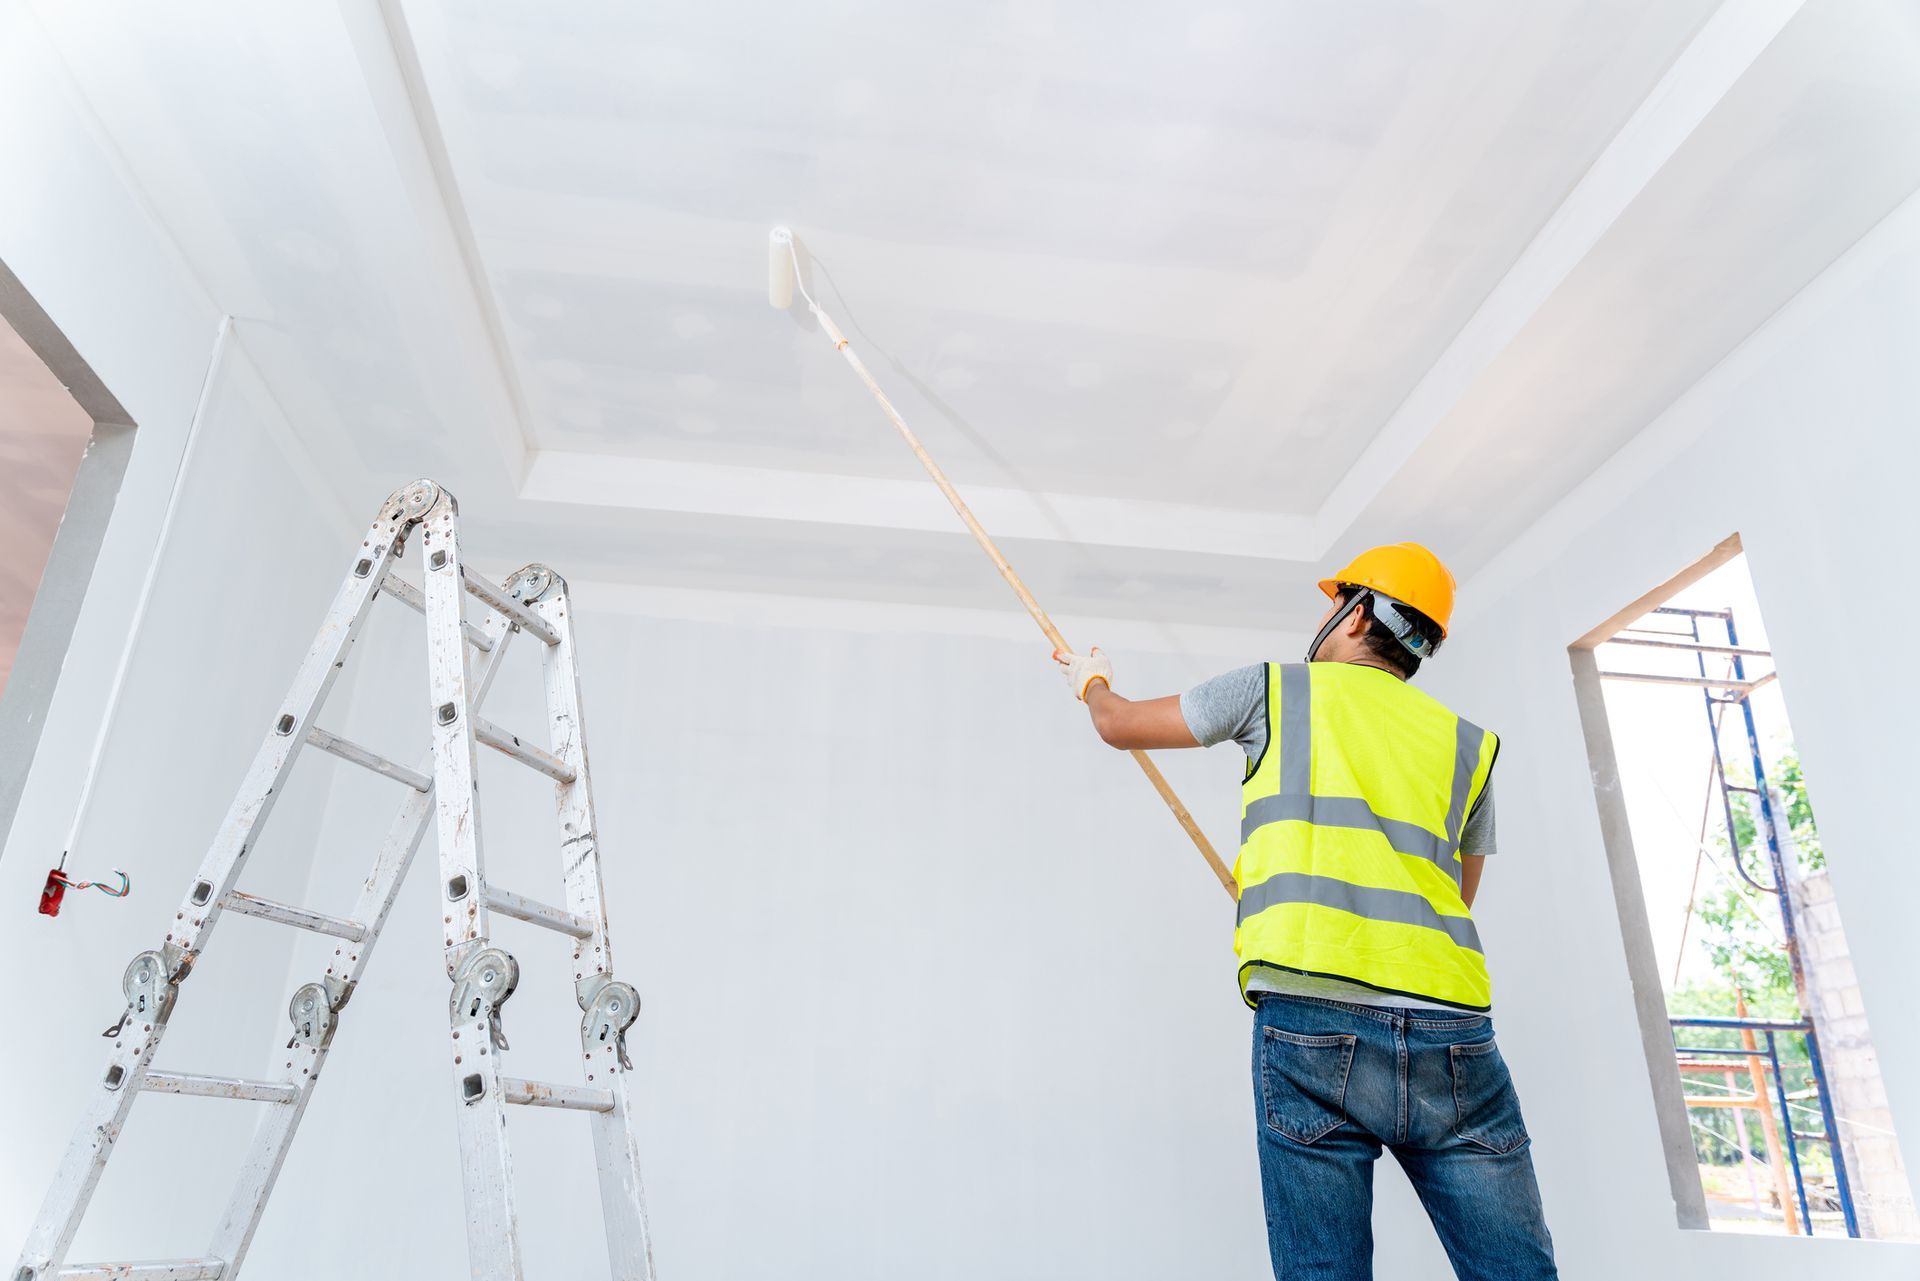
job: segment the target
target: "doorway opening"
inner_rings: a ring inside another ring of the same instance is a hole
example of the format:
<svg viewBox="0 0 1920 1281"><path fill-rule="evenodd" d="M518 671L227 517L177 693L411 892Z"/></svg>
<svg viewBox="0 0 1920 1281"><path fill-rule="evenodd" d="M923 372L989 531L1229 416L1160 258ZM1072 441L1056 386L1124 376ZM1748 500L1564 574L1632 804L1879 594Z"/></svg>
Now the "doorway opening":
<svg viewBox="0 0 1920 1281"><path fill-rule="evenodd" d="M0 262L0 542L8 553L0 569L0 846L4 844L27 777L131 453L135 429L127 413L17 279Z"/></svg>
<svg viewBox="0 0 1920 1281"><path fill-rule="evenodd" d="M1849 856L1824 844L1746 560L1736 535L1684 573L1634 603L1571 648L1575 675L1675 1195L1683 1226L1758 1233L1920 1240L1920 1229L1828 865Z"/></svg>

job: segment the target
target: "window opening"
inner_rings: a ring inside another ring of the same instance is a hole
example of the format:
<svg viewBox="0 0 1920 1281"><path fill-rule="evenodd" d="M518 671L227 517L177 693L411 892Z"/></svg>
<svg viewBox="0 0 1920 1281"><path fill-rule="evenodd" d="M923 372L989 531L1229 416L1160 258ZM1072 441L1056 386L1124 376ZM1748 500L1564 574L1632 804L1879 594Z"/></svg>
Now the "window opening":
<svg viewBox="0 0 1920 1281"><path fill-rule="evenodd" d="M1632 607L1574 647L1576 679L1597 679L1610 759L1596 752L1596 787L1618 785L1626 819L1626 858L1640 885L1646 929L1622 919L1637 977L1656 963L1674 1073L1655 1072L1668 1108L1683 1112L1692 1162L1673 1177L1697 1179L1708 1226L1716 1230L1920 1240L1917 1219L1808 788L1744 555L1734 538L1701 565ZM1609 836L1609 855L1620 865L1617 837Z"/></svg>

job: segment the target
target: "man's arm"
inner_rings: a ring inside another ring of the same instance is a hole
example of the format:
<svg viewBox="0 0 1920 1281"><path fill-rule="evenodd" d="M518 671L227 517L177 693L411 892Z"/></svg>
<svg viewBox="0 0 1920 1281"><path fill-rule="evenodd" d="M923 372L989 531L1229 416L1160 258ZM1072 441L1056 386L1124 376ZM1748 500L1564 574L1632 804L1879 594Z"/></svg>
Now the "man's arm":
<svg viewBox="0 0 1920 1281"><path fill-rule="evenodd" d="M1116 748L1130 750L1200 747L1183 716L1178 695L1135 701L1117 694L1102 680L1093 682L1088 688L1086 700L1094 727L1104 742Z"/></svg>
<svg viewBox="0 0 1920 1281"><path fill-rule="evenodd" d="M1087 704L1094 727L1104 742L1119 749L1134 750L1201 746L1187 725L1178 695L1137 701L1116 694L1111 690L1112 664L1097 646L1084 655L1058 650L1053 656L1077 697Z"/></svg>
<svg viewBox="0 0 1920 1281"><path fill-rule="evenodd" d="M1463 828L1461 839L1461 889L1463 901L1471 908L1480 882L1486 857L1497 852L1497 842L1493 788L1489 780Z"/></svg>
<svg viewBox="0 0 1920 1281"><path fill-rule="evenodd" d="M1462 854L1461 896L1466 905L1471 909L1481 879L1485 859L1485 855L1476 855Z"/></svg>

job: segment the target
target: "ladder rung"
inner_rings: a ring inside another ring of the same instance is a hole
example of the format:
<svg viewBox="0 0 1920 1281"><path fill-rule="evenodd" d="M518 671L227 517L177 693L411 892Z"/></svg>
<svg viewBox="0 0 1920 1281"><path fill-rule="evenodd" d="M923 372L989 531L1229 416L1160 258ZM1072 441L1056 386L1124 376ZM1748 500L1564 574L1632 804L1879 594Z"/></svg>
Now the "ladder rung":
<svg viewBox="0 0 1920 1281"><path fill-rule="evenodd" d="M422 593L409 583L395 575L390 575L383 584L381 590L415 611L424 615L425 603ZM483 652L491 651L494 643L482 630L463 619L462 627L468 641Z"/></svg>
<svg viewBox="0 0 1920 1281"><path fill-rule="evenodd" d="M366 929L354 921L251 895L235 890L222 897L220 904L223 909L357 942L365 938Z"/></svg>
<svg viewBox="0 0 1920 1281"><path fill-rule="evenodd" d="M210 1258L168 1260L124 1263L64 1265L52 1275L64 1281L217 1281L225 1274L225 1262Z"/></svg>
<svg viewBox="0 0 1920 1281"><path fill-rule="evenodd" d="M489 885L484 895L487 908L514 918L583 939L592 937L594 930L591 922L584 917L525 897L521 895Z"/></svg>
<svg viewBox="0 0 1920 1281"><path fill-rule="evenodd" d="M520 1105L600 1112L611 1112L615 1104L611 1091L592 1087L560 1085L513 1078L502 1077L500 1082L506 1102Z"/></svg>
<svg viewBox="0 0 1920 1281"><path fill-rule="evenodd" d="M188 1073L149 1071L142 1082L141 1089L179 1095L277 1103L292 1103L299 1097L297 1088L288 1084Z"/></svg>
<svg viewBox="0 0 1920 1281"><path fill-rule="evenodd" d="M467 590L489 607L509 618L523 629L549 645L558 644L558 636L537 616L520 603L469 569L464 571L464 582Z"/></svg>
<svg viewBox="0 0 1920 1281"><path fill-rule="evenodd" d="M483 743L562 783L571 783L577 778L576 772L563 761L544 750L523 742L520 737L477 716L474 720L476 738Z"/></svg>
<svg viewBox="0 0 1920 1281"><path fill-rule="evenodd" d="M426 792L432 787L432 780L425 775L404 767L352 742L314 726L308 731L307 742L340 758L362 766L374 772L403 783L417 791Z"/></svg>

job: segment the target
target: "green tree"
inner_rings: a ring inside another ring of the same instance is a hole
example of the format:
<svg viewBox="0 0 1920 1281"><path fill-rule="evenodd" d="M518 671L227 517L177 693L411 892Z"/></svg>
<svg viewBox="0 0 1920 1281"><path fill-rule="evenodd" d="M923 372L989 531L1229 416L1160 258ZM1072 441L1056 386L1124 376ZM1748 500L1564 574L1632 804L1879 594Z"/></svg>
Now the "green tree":
<svg viewBox="0 0 1920 1281"><path fill-rule="evenodd" d="M1694 909L1700 943L1712 963L1713 978L1687 982L1668 995L1670 1014L1725 1017L1734 1015L1743 996L1749 1017L1797 1020L1801 1014L1782 937L1778 899L1741 881L1731 862L1734 853L1724 834L1715 838L1722 875L1713 889L1697 898ZM1823 870L1826 861L1806 792L1805 776L1796 752L1788 750L1771 773L1779 803L1774 817L1789 828L1800 875ZM1733 832L1742 866L1762 885L1772 884L1772 869L1759 828L1757 803L1752 793L1735 793L1732 799ZM1779 1033L1774 1040L1787 1092L1798 1096L1813 1085L1803 1037ZM1729 1029L1676 1028L1678 1046L1721 1049L1742 1048L1740 1033ZM1696 1152L1703 1163L1726 1165L1739 1161L1738 1151L1695 1128ZM1831 1162L1818 1144L1802 1145L1802 1165L1812 1177L1823 1177ZM1750 1152L1765 1154L1758 1117L1749 1117L1745 1139ZM1715 1078L1689 1075L1689 1091L1705 1094L1720 1092ZM1795 1115L1797 1129L1819 1128L1804 1116ZM1751 785L1751 776L1730 778L1731 783ZM1728 1121L1720 1119L1714 1131L1725 1129ZM1766 1040L1756 1042L1764 1056Z"/></svg>
<svg viewBox="0 0 1920 1281"><path fill-rule="evenodd" d="M1733 857L1761 885L1771 885L1773 872L1760 831L1756 798L1750 793L1734 793L1731 806L1737 856L1723 834L1715 838L1719 864L1726 872L1716 887L1696 900L1695 915L1701 927L1699 938L1715 970L1728 987L1746 991L1750 1005L1785 1006L1784 1017L1797 1017L1789 962L1783 945L1778 900L1746 883L1733 869ZM1780 801L1774 817L1789 829L1800 875L1823 870L1826 860L1807 797L1804 774L1797 753L1790 749L1777 764L1775 790ZM1736 781L1751 785L1751 777Z"/></svg>

